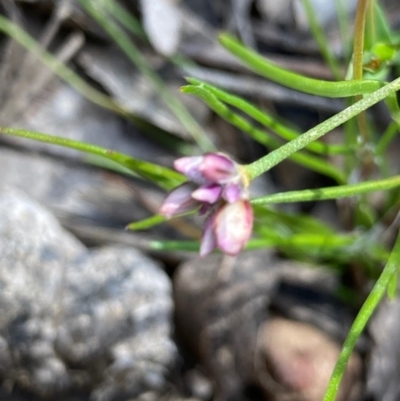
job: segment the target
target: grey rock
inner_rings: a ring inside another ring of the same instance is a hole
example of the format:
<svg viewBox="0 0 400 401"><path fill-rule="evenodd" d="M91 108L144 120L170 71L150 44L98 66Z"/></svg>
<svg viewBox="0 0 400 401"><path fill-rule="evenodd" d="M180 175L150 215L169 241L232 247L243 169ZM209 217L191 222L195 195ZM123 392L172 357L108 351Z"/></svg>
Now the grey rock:
<svg viewBox="0 0 400 401"><path fill-rule="evenodd" d="M192 260L182 265L174 278L174 286L177 332L188 349L197 359L215 385L214 398L220 401L243 400L245 386L256 386L264 392L267 400L319 400L324 392L331 372L339 354L340 346L350 326L353 316L351 312L333 296L339 283L337 275L329 270L295 262L278 260L269 250L253 250L232 258L211 255L204 259ZM353 393L358 385L361 368L359 355L355 352L345 377L346 385L339 399L353 400ZM323 374L321 369L316 372L314 366L325 366ZM304 355L304 361L299 364L298 355ZM305 377L314 377L310 381L299 379Z"/></svg>
<svg viewBox="0 0 400 401"><path fill-rule="evenodd" d="M82 217L95 225L123 227L130 222L146 218L150 213L145 205L134 197L140 192L134 191L121 178L90 166L90 161L100 163L105 161L93 158L88 159L84 154L64 148L5 136L0 137L12 145L22 146L30 151L26 152L10 147L0 145L0 157L4 174L0 174L0 188L8 186L19 188L37 201L70 218ZM34 131L45 132L71 139L91 143L118 151L140 158L151 159L161 164L168 164L168 158L172 159L165 150L153 145L147 140L137 135L133 141L130 137L134 129L123 124L119 118L91 103L66 85L58 83L40 104L34 103L27 112L26 121L15 122L15 126L23 126ZM150 193L155 205L161 204L164 193L153 188ZM146 184L140 183L140 189L146 188Z"/></svg>
<svg viewBox="0 0 400 401"><path fill-rule="evenodd" d="M146 391L159 391L165 384L165 376L175 357L175 347L170 337L172 308L171 287L168 277L157 264L134 249L123 247L110 247L89 251L74 237L62 229L56 219L42 207L24 195L13 190L7 190L0 193L0 377L42 396L53 397L77 389L90 389L92 400L111 400L123 397L137 396Z"/></svg>

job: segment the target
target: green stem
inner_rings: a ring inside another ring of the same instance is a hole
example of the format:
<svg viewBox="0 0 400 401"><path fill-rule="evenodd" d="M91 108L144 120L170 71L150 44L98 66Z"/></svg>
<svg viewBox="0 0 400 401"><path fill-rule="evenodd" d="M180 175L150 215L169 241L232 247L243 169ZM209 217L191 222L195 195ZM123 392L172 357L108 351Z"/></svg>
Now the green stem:
<svg viewBox="0 0 400 401"><path fill-rule="evenodd" d="M387 148L393 139L395 138L399 131L399 127L397 123L393 121L388 127L382 135L378 142L376 146L376 154L380 156L383 156Z"/></svg>
<svg viewBox="0 0 400 401"><path fill-rule="evenodd" d="M400 186L400 175L385 179L373 181L369 181L356 184L322 188L296 191L291 191L273 194L257 198L251 200L251 203L255 205L261 204L284 203L288 203L310 201L316 201L332 199L336 199L353 196L376 191L386 191Z"/></svg>
<svg viewBox="0 0 400 401"><path fill-rule="evenodd" d="M199 86L188 85L181 88L182 93L190 93L204 100L208 106L224 119L246 133L260 143L270 148L275 149L281 145L281 142L271 136L268 132L258 129L241 116L234 113L223 103L219 101L214 94ZM345 178L339 169L329 163L325 160L317 156L311 155L304 152L298 152L289 156L293 161L310 169L333 178L339 183L345 183Z"/></svg>
<svg viewBox="0 0 400 401"><path fill-rule="evenodd" d="M380 301L383 297L393 275L397 273L400 265L400 235L398 235L395 245L387 263L375 285L360 310L343 345L340 355L333 372L323 401L334 401L338 392L345 369L356 343L375 309L376 309Z"/></svg>
<svg viewBox="0 0 400 401"><path fill-rule="evenodd" d="M275 118L264 110L260 109L243 99L222 90L214 86L200 80L193 78L186 78L188 82L194 85L205 89L213 94L220 100L243 111L255 120L267 127L273 131L282 138L289 141L297 138L301 133L288 127ZM307 146L307 150L324 155L323 156L337 154L354 153L354 149L348 146L324 143L319 141L315 141Z"/></svg>
<svg viewBox="0 0 400 401"><path fill-rule="evenodd" d="M0 134L30 139L40 142L69 148L89 154L100 156L117 163L122 166L134 172L138 175L154 182L165 189L171 189L180 184L184 181L184 177L178 173L165 167L142 160L134 158L128 155L119 152L83 142L74 140L26 130L4 127L0 127Z"/></svg>
<svg viewBox="0 0 400 401"><path fill-rule="evenodd" d="M338 81L334 82L315 79L298 74L278 66L244 46L236 39L230 35L223 33L220 37L220 42L224 47L243 61L252 70L269 79L282 85L302 92L325 97L348 97L363 94L370 94L383 86L383 83L373 80L351 81Z"/></svg>
<svg viewBox="0 0 400 401"><path fill-rule="evenodd" d="M361 112L367 109L400 89L400 78L397 79L388 84L334 116L308 131L299 137L251 164L246 167L251 178L251 180L267 171L294 153L303 148L313 141L321 137L327 133L355 116Z"/></svg>

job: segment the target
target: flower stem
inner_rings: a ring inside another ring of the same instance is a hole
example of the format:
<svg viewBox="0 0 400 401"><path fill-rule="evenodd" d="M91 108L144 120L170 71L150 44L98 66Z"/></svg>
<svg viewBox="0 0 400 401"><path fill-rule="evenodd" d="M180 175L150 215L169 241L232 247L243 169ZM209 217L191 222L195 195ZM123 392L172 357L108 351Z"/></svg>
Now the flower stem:
<svg viewBox="0 0 400 401"><path fill-rule="evenodd" d="M253 179L267 171L299 150L303 148L313 141L321 137L335 128L387 97L400 89L400 78L397 79L386 85L365 98L360 100L346 109L303 134L296 139L284 145L258 160L246 166L249 176Z"/></svg>

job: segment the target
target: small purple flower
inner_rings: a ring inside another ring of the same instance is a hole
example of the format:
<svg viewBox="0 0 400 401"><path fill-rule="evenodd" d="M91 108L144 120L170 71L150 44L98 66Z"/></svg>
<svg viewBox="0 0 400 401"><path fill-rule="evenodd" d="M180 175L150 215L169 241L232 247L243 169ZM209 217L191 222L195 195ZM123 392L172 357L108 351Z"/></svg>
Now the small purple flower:
<svg viewBox="0 0 400 401"><path fill-rule="evenodd" d="M200 203L191 197L194 188L193 184L189 183L185 183L175 188L175 189L170 192L164 201L160 209L160 214L170 219L172 216L182 214L190 211L195 209L200 206Z"/></svg>
<svg viewBox="0 0 400 401"><path fill-rule="evenodd" d="M217 246L217 239L215 234L214 225L214 215L211 215L206 218L202 235L200 249L200 257L204 257L213 251Z"/></svg>
<svg viewBox="0 0 400 401"><path fill-rule="evenodd" d="M174 162L175 169L188 177L189 181L173 190L164 201L159 212L167 218L193 210L198 209L200 215L207 214L201 242L200 255L205 256L218 247L225 253L231 255L236 255L243 249L251 236L253 221L253 214L247 191L248 180L239 165L226 155L222 153L208 153L203 156L185 157L178 159Z"/></svg>
<svg viewBox="0 0 400 401"><path fill-rule="evenodd" d="M239 200L243 195L243 190L239 184L233 182L225 185L222 196L229 203L233 203Z"/></svg>
<svg viewBox="0 0 400 401"><path fill-rule="evenodd" d="M221 186L220 185L213 183L215 184L210 184L202 186L199 187L199 188L192 192L191 197L201 202L204 202L209 204L213 204L219 200L222 192L223 191Z"/></svg>
<svg viewBox="0 0 400 401"><path fill-rule="evenodd" d="M218 183L222 184L229 181L238 175L238 171L237 164L233 160L229 158L225 155L221 153L208 153L204 155L204 156L199 168L204 177L209 181Z"/></svg>
<svg viewBox="0 0 400 401"><path fill-rule="evenodd" d="M200 166L203 160L204 156L197 156L193 157L186 157L180 158L174 161L174 168L179 172L185 175L190 180L196 183L201 184L206 181L202 174L200 170Z"/></svg>
<svg viewBox="0 0 400 401"><path fill-rule="evenodd" d="M207 153L203 156L185 157L175 160L174 165L175 169L188 177L188 179L198 184L213 183L223 184L237 176L238 172L237 164L227 156L221 153Z"/></svg>
<svg viewBox="0 0 400 401"><path fill-rule="evenodd" d="M218 247L225 253L233 256L238 254L244 247L250 238L252 232L253 220L253 213L251 205L248 200L241 200L232 204L227 203L222 205L217 211L209 216L206 220L202 237L200 251L200 256L204 257Z"/></svg>
<svg viewBox="0 0 400 401"><path fill-rule="evenodd" d="M253 211L250 202L247 200L240 200L236 202L224 205L221 209L218 210L214 217L214 225L213 223L217 245L224 253L231 255L237 255L244 247L249 240L252 232L253 220Z"/></svg>

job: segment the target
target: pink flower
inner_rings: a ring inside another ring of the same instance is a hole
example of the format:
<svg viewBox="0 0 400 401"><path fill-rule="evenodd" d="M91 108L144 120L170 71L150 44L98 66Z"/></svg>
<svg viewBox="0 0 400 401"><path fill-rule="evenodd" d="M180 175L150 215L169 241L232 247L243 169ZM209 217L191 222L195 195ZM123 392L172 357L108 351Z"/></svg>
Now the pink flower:
<svg viewBox="0 0 400 401"><path fill-rule="evenodd" d="M229 255L236 255L240 253L249 240L252 232L253 220L253 213L251 205L248 200L240 200L232 204L227 203L223 205L213 214L206 220L201 243L200 256L205 256L211 252L217 247L225 253Z"/></svg>
<svg viewBox="0 0 400 401"><path fill-rule="evenodd" d="M240 166L230 158L222 153L208 153L202 156L178 158L174 163L175 169L188 177L188 182L174 189L165 199L159 212L167 218L193 210L198 209L200 214L206 214L206 218L201 242L200 255L205 256L218 247L225 253L231 255L236 255L243 249L251 236L253 219L253 214L250 202L248 201L247 180Z"/></svg>
<svg viewBox="0 0 400 401"><path fill-rule="evenodd" d="M194 188L191 183L185 183L175 188L175 189L170 192L164 201L160 209L160 214L168 218L177 215L185 213L195 209L200 206L200 203L191 197Z"/></svg>
<svg viewBox="0 0 400 401"><path fill-rule="evenodd" d="M227 156L221 153L207 153L203 156L185 157L175 160L174 165L175 169L188 177L192 181L199 184L214 183L222 184L235 178L238 174L237 164Z"/></svg>

